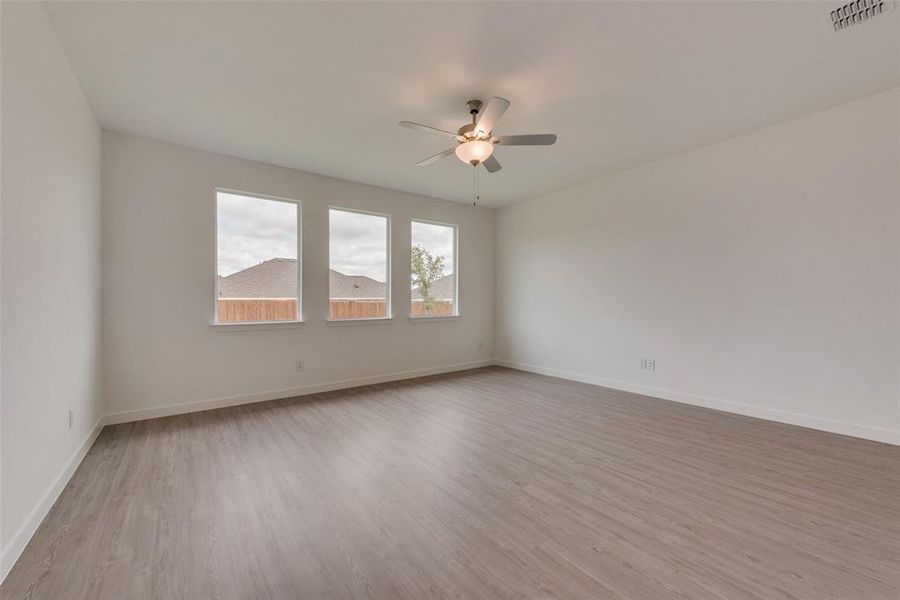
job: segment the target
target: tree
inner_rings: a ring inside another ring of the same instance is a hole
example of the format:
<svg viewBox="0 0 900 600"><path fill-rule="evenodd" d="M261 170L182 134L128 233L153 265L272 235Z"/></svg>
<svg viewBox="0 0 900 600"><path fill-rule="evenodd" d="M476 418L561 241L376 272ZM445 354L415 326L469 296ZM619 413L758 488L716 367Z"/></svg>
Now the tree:
<svg viewBox="0 0 900 600"><path fill-rule="evenodd" d="M443 276L445 256L434 256L419 244L412 248L412 273L413 285L418 288L423 300L423 307L428 314L433 310L435 302L432 285Z"/></svg>

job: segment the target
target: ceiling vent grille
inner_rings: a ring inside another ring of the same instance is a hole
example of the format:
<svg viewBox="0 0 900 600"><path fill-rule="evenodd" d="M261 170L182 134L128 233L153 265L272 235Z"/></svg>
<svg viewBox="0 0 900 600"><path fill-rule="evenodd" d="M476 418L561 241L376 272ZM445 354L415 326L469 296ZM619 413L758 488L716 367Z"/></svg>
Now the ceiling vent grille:
<svg viewBox="0 0 900 600"><path fill-rule="evenodd" d="M872 18L879 16L894 7L894 0L854 0L835 9L829 12L829 24L833 31L840 31L862 23Z"/></svg>

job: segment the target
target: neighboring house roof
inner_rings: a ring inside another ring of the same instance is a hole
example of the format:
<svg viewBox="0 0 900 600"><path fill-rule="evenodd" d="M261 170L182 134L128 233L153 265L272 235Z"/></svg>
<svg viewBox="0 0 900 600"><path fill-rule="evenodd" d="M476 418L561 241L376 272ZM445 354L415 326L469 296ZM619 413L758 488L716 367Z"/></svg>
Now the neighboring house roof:
<svg viewBox="0 0 900 600"><path fill-rule="evenodd" d="M329 297L332 299L350 299L373 298L386 299L386 287L385 282L380 282L372 278L365 276L357 276L347 275L334 270L329 270Z"/></svg>
<svg viewBox="0 0 900 600"><path fill-rule="evenodd" d="M218 291L220 298L296 298L296 259L274 258L218 279ZM377 281L369 277L346 275L334 270L329 270L330 297L358 299L369 298L385 298L385 283Z"/></svg>
<svg viewBox="0 0 900 600"><path fill-rule="evenodd" d="M296 280L297 276L297 259L279 258L274 258L234 273L225 277L219 277L218 293L220 297L227 298L295 298L297 294Z"/></svg>
<svg viewBox="0 0 900 600"><path fill-rule="evenodd" d="M296 298L296 259L274 258L218 279L218 288L219 296L225 298ZM385 298L386 290L385 283L366 276L357 276L349 275L333 270L329 270L329 283L330 297L336 299L352 299ZM449 274L435 281L432 288L432 295L439 300L454 300L454 274ZM412 294L413 299L422 299L420 291L417 287Z"/></svg>
<svg viewBox="0 0 900 600"><path fill-rule="evenodd" d="M444 276L437 280L432 285L432 295L435 299L440 300L450 301L454 300L455 292L454 287L455 279L454 274L450 274ZM415 288L412 293L412 299L422 299L420 288Z"/></svg>

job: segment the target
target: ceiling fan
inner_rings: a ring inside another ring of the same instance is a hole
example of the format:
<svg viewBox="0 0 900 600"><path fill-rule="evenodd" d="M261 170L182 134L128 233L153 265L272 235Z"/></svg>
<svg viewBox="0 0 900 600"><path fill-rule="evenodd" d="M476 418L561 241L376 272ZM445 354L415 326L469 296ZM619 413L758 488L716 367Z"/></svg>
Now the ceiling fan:
<svg viewBox="0 0 900 600"><path fill-rule="evenodd" d="M479 100L469 100L467 106L472 121L460 127L456 133L408 121L401 121L399 125L415 130L456 139L457 145L418 162L417 166L425 166L451 154L455 153L460 160L473 166L483 165L491 174L502 168L493 153L494 145L511 146L553 145L558 137L554 134L543 134L494 136L493 131L497 122L510 106L510 102L504 98L492 97L482 111L483 103Z"/></svg>

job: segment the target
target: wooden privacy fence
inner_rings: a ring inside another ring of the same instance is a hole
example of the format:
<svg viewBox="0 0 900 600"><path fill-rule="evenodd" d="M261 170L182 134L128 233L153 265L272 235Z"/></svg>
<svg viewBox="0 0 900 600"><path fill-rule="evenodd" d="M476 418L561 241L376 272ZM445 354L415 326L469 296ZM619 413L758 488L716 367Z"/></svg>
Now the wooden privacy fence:
<svg viewBox="0 0 900 600"><path fill-rule="evenodd" d="M387 317L387 304L385 300L379 299L336 299L329 302L329 319L380 318ZM424 303L420 300L412 300L410 313L412 317L425 316L453 316L453 301L436 301L430 312L425 310Z"/></svg>
<svg viewBox="0 0 900 600"><path fill-rule="evenodd" d="M424 303L420 300L413 300L411 303L411 316L452 316L454 313L453 301L435 301L431 311L429 312L425 310Z"/></svg>
<svg viewBox="0 0 900 600"><path fill-rule="evenodd" d="M382 318L387 316L387 302L382 299L341 299L339 300L331 300L329 304L329 319L377 318Z"/></svg>
<svg viewBox="0 0 900 600"><path fill-rule="evenodd" d="M297 300L292 298L218 298L218 321L222 323L250 322L297 319ZM329 319L379 318L387 316L387 302L382 299L336 299L329 302ZM450 316L454 314L453 301L436 301L430 312L425 310L424 303L420 300L412 300L411 305L411 316Z"/></svg>
<svg viewBox="0 0 900 600"><path fill-rule="evenodd" d="M297 320L297 300L292 298L218 298L218 321L222 323L285 320Z"/></svg>

